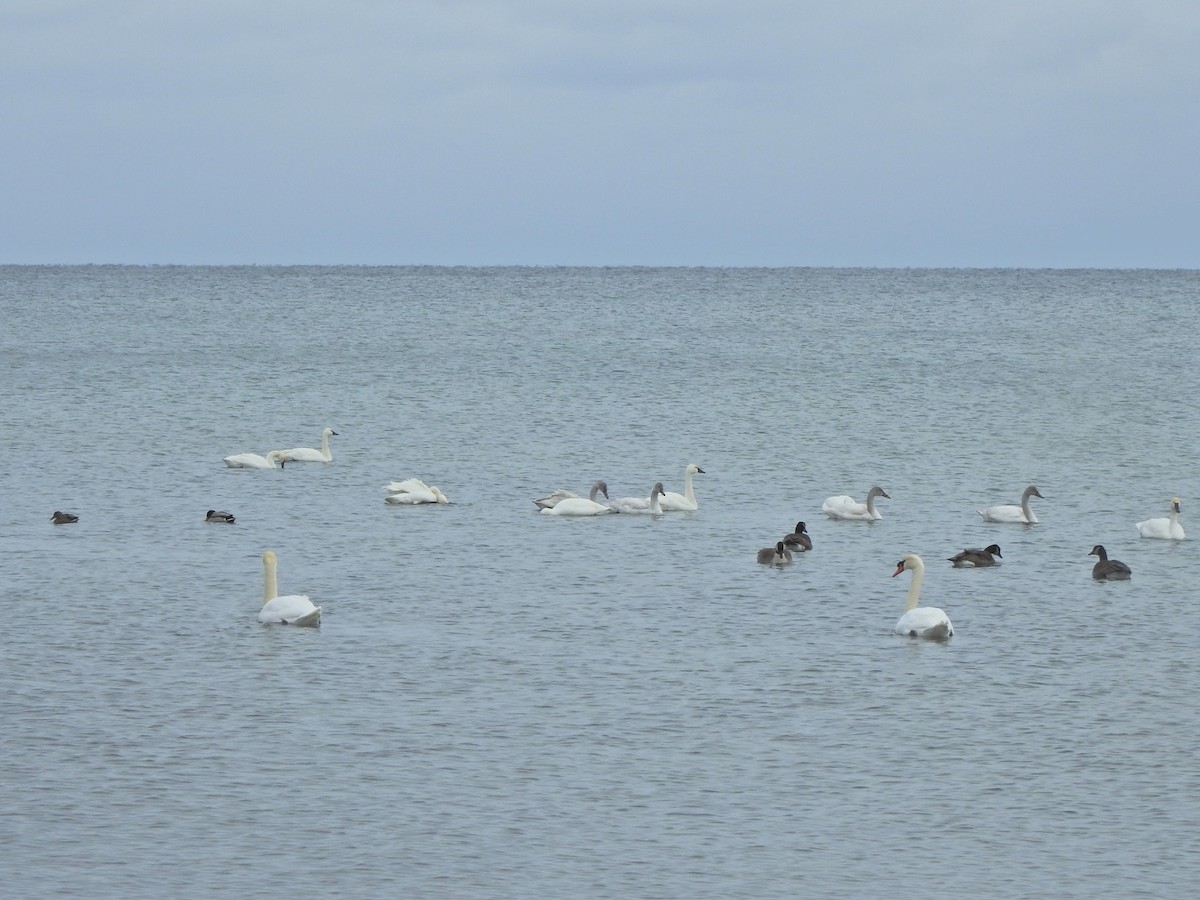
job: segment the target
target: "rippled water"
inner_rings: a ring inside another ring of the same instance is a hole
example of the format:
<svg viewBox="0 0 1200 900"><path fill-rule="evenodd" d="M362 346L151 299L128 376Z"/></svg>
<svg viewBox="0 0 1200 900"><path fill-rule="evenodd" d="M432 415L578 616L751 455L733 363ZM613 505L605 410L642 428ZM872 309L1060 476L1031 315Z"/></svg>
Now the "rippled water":
<svg viewBox="0 0 1200 900"><path fill-rule="evenodd" d="M1199 276L1197 272L0 267L0 369L5 417L0 595L5 611L0 875L14 896L553 896L736 897L1191 896L1200 873L1196 543L1140 540L1133 525L1182 497L1185 528L1197 503ZM657 479L678 491L687 462L699 463L697 513L568 521L535 515L530 497L606 478L614 496L645 494ZM889 578L902 552L927 559L924 599L949 611L958 632L949 644L920 644L893 635L909 577ZM281 590L308 592L326 611L319 631L259 626L262 551L279 553ZM315 444L332 425L334 462L263 472L226 470L223 455ZM880 485L890 494L875 525L823 521L821 499ZM1037 527L983 525L974 509L1015 500L1029 482L1043 492ZM454 504L437 508L385 507L381 485L410 475L440 485ZM816 549L779 572L753 560L800 519L807 521ZM1098 541L1135 570L1127 584L1093 583L1087 551ZM944 557L997 541L1005 563L995 570L951 570ZM232 528L202 523L212 507L236 513ZM50 526L55 508L80 514L78 526Z"/></svg>

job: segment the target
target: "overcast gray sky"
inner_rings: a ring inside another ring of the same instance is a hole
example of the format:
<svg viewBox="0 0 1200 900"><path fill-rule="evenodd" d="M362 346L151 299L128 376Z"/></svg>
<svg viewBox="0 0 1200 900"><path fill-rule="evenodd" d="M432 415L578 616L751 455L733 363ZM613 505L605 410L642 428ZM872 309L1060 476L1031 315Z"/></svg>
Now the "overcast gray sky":
<svg viewBox="0 0 1200 900"><path fill-rule="evenodd" d="M1195 0L826 0L65 0L0 0L0 262L930 266L1200 267L1200 3Z"/></svg>

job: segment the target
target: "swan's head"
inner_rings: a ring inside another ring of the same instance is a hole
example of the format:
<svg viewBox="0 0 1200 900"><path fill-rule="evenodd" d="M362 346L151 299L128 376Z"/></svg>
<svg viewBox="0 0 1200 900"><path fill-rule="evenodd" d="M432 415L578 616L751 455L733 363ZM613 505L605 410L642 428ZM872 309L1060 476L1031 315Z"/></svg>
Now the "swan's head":
<svg viewBox="0 0 1200 900"><path fill-rule="evenodd" d="M1088 555L1095 555L1103 560L1107 560L1107 554L1105 548L1101 545L1098 544L1093 546L1092 550L1090 551Z"/></svg>
<svg viewBox="0 0 1200 900"><path fill-rule="evenodd" d="M868 493L868 498L873 497L883 497L889 499L891 499L889 495L879 486L873 486Z"/></svg>
<svg viewBox="0 0 1200 900"><path fill-rule="evenodd" d="M269 461L273 462L278 461L281 468L284 468L287 460L282 450L272 450L267 453L265 458Z"/></svg>
<svg viewBox="0 0 1200 900"><path fill-rule="evenodd" d="M336 431L329 427L327 427L323 430L322 435L323 437L336 436L339 434Z"/></svg>
<svg viewBox="0 0 1200 900"><path fill-rule="evenodd" d="M988 553L998 557L1002 558L1001 549L998 544L993 544L986 547L985 550Z"/></svg>
<svg viewBox="0 0 1200 900"><path fill-rule="evenodd" d="M651 496L652 500L655 496L660 496L665 494L665 490L664 486L662 482L657 482L653 487L651 492Z"/></svg>
<svg viewBox="0 0 1200 900"><path fill-rule="evenodd" d="M685 470L685 474L705 474L704 470L696 464L689 464Z"/></svg>
<svg viewBox="0 0 1200 900"><path fill-rule="evenodd" d="M1032 496L1044 499L1037 487L1032 484L1025 489L1023 496L1027 498Z"/></svg>
<svg viewBox="0 0 1200 900"><path fill-rule="evenodd" d="M598 480L594 486L597 492L603 494L604 498L609 500L609 496L606 481L602 480Z"/></svg>
<svg viewBox="0 0 1200 900"><path fill-rule="evenodd" d="M435 497L438 504L449 504L449 500L439 488L431 485L430 490Z"/></svg>
<svg viewBox="0 0 1200 900"><path fill-rule="evenodd" d="M897 564L897 567L892 577L895 577L905 571L919 571L924 569L923 562L919 556L915 554L905 554Z"/></svg>
<svg viewBox="0 0 1200 900"><path fill-rule="evenodd" d="M1178 497L1174 497L1171 502L1172 511L1176 513L1181 512L1180 500Z"/></svg>

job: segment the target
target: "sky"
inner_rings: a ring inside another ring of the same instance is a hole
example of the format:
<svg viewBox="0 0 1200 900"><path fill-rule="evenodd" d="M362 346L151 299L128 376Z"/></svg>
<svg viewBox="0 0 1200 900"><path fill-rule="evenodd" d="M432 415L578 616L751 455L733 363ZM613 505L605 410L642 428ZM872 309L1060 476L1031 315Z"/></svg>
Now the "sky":
<svg viewBox="0 0 1200 900"><path fill-rule="evenodd" d="M1193 0L529 0L0 0L0 263L1029 267L1200 268L1200 3Z"/></svg>

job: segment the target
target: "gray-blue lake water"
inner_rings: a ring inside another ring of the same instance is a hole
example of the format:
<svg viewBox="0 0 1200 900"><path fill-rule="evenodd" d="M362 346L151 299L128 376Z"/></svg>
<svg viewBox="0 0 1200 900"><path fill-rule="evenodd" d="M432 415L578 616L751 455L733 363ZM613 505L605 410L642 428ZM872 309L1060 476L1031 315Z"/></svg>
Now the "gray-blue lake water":
<svg viewBox="0 0 1200 900"><path fill-rule="evenodd" d="M1193 897L1200 877L1200 603L1197 598L1200 408L1200 272L1148 271L0 267L0 394L3 404L0 702L0 873L8 896L243 897ZM697 512L569 520L536 514L531 498L606 478L612 496L647 495L655 480L679 492L686 464L696 462ZM925 557L924 602L947 610L957 634L945 644L894 635L910 576L890 577L905 552ZM259 625L263 551L278 553L281 592L309 594L325 611L319 630ZM331 425L333 461L260 471L226 469L225 455L317 444ZM829 494L863 496L876 483L890 494L877 524L828 521L819 510ZM805 520L816 547L782 570L755 563L755 554ZM1038 485L1037 526L984 524L976 509L1016 501L1026 484ZM441 487L450 506L386 506L382 485L411 476ZM1141 539L1133 523L1165 514L1177 495L1190 536L1182 543ZM1129 583L1093 582L1094 543L1134 569ZM945 558L996 541L1001 567L955 571ZM208 508L233 511L236 526L204 524ZM78 513L78 525L50 525L53 510Z"/></svg>

